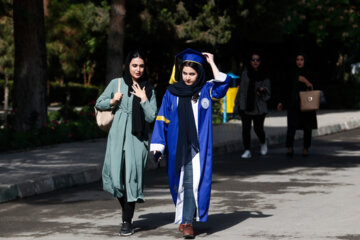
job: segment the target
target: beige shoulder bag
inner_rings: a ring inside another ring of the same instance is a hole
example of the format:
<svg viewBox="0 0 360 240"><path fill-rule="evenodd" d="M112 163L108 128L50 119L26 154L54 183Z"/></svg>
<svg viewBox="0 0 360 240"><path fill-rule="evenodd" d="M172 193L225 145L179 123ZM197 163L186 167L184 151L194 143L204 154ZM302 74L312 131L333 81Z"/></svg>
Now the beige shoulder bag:
<svg viewBox="0 0 360 240"><path fill-rule="evenodd" d="M319 109L320 101L320 90L311 90L309 91L305 91L299 92L300 102L300 108L302 112L311 111L315 111Z"/></svg>
<svg viewBox="0 0 360 240"><path fill-rule="evenodd" d="M114 118L114 116L116 109L100 110L95 107L95 112L96 120L97 124L101 130L108 132L110 130L112 122ZM121 78L118 78L118 91L116 92L120 92L121 84Z"/></svg>

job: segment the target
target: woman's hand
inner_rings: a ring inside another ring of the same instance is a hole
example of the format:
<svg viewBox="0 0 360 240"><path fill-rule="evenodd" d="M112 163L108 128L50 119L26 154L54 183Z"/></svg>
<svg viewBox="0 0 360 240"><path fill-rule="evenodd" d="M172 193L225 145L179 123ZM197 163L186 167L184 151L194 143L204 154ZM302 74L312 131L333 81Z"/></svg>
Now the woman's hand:
<svg viewBox="0 0 360 240"><path fill-rule="evenodd" d="M147 99L147 98L145 90L145 85L141 90L141 88L137 82L133 82L132 88L134 91L130 93L140 98L141 100L141 102L145 102Z"/></svg>
<svg viewBox="0 0 360 240"><path fill-rule="evenodd" d="M214 55L210 53L205 52L201 53L204 55L208 63L210 64L214 63Z"/></svg>
<svg viewBox="0 0 360 240"><path fill-rule="evenodd" d="M262 87L258 89L257 94L259 97L263 92L264 94L265 89Z"/></svg>
<svg viewBox="0 0 360 240"><path fill-rule="evenodd" d="M121 92L116 92L118 93L115 93L114 97L110 100L110 104L111 106L117 104L121 99L123 95Z"/></svg>
<svg viewBox="0 0 360 240"><path fill-rule="evenodd" d="M154 157L155 162L157 162L157 163L161 161L162 157L162 153L159 151L153 151L152 153Z"/></svg>
<svg viewBox="0 0 360 240"><path fill-rule="evenodd" d="M210 53L205 52L201 53L203 54L210 66L211 66L214 77L216 80L218 77L220 72L217 67L214 61L214 55Z"/></svg>
<svg viewBox="0 0 360 240"><path fill-rule="evenodd" d="M305 77L301 76L299 76L299 81L305 84L307 87L312 88L313 86Z"/></svg>
<svg viewBox="0 0 360 240"><path fill-rule="evenodd" d="M283 107L282 103L278 103L277 108L278 111L282 111Z"/></svg>

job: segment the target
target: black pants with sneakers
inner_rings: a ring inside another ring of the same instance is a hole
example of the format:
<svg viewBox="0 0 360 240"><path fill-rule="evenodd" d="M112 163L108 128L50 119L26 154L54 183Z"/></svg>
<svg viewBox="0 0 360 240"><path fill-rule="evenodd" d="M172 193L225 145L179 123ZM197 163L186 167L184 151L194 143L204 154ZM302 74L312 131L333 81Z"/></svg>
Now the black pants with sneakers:
<svg viewBox="0 0 360 240"><path fill-rule="evenodd" d="M132 223L132 219L134 214L135 208L135 202L129 202L127 201L126 190L126 185L124 188L124 193L123 197L119 198L118 199L119 202L122 208L122 221L125 222ZM126 180L125 182L125 161L123 161L124 166L123 164L122 173L123 183L125 184Z"/></svg>
<svg viewBox="0 0 360 240"><path fill-rule="evenodd" d="M126 196L123 197L118 199L121 205L122 209L122 221L125 222L131 223L134 214L135 206L135 202L128 202Z"/></svg>
<svg viewBox="0 0 360 240"><path fill-rule="evenodd" d="M250 115L243 113L242 115L241 113L242 129L242 133L243 143L245 150L250 150L251 138L251 129L252 121L254 126L254 130L261 144L265 144L265 139L264 122L266 114L258 115Z"/></svg>

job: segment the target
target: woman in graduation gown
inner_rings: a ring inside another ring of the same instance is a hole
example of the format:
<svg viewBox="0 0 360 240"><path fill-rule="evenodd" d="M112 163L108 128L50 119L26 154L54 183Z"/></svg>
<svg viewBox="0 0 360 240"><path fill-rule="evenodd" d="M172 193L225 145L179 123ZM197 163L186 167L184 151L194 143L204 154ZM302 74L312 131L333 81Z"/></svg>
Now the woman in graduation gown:
<svg viewBox="0 0 360 240"><path fill-rule="evenodd" d="M121 86L120 93L118 92L118 79L113 79L108 85L96 102L96 107L102 110L115 108L116 112L108 136L106 151L102 174L103 189L111 194L119 200L122 208L122 218L123 222L121 227L120 234L125 236L133 234L132 220L136 202L144 202L143 187L143 174L145 169L148 152L148 134L149 124L155 120L157 107L155 94L152 86L146 79L144 60L144 54L140 51L136 50L129 53L126 59L124 72L121 81Z"/></svg>
<svg viewBox="0 0 360 240"><path fill-rule="evenodd" d="M170 82L176 82L169 86L163 98L161 107L157 116L152 137L150 149L153 153L158 152L168 155L168 170L169 186L176 208L175 223L180 224L179 230L183 232L183 237L188 238L194 237L193 224L194 217L199 221L203 222L207 221L210 199L212 172L212 99L219 99L224 97L231 81L231 77L225 74L220 72L215 64L213 55L209 53L202 53L191 49L187 49L177 55L176 58L181 60L181 64L177 75L177 67L175 67ZM210 65L215 79L206 82L205 72L202 65L206 60ZM174 78L179 77L178 82Z"/></svg>

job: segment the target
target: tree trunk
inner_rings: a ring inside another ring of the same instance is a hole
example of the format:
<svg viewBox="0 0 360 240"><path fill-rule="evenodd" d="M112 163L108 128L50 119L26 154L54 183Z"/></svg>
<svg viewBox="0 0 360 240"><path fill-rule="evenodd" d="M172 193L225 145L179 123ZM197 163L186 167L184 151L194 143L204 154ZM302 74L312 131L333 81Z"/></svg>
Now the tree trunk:
<svg viewBox="0 0 360 240"><path fill-rule="evenodd" d="M48 6L49 4L49 0L45 0L43 1L44 11L44 16L47 17L49 16L49 10Z"/></svg>
<svg viewBox="0 0 360 240"><path fill-rule="evenodd" d="M44 12L42 0L14 0L13 4L15 52L14 87L14 98L15 124L15 129L19 131L24 131L33 128L40 128L47 120L46 82L47 78L47 67L45 41Z"/></svg>
<svg viewBox="0 0 360 240"><path fill-rule="evenodd" d="M4 127L6 128L7 126L7 122L8 108L9 90L9 85L8 76L9 75L5 74L5 78L4 91Z"/></svg>
<svg viewBox="0 0 360 240"><path fill-rule="evenodd" d="M122 72L123 55L124 55L123 51L124 33L124 21L126 12L125 5L125 0L112 0L111 8L110 13L110 24L107 42L107 64L106 83L109 83L111 80L120 76Z"/></svg>

